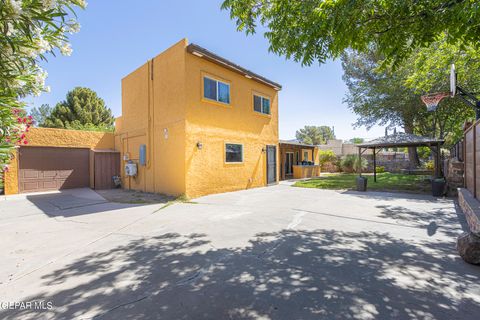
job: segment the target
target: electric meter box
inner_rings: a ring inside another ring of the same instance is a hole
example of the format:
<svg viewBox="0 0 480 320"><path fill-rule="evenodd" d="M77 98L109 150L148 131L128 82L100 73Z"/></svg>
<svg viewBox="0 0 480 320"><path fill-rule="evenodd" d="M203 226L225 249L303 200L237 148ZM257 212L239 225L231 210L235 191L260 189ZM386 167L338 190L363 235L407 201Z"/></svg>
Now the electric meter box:
<svg viewBox="0 0 480 320"><path fill-rule="evenodd" d="M130 163L132 162L125 164L125 175L128 176L136 176L137 174L137 165L134 163Z"/></svg>

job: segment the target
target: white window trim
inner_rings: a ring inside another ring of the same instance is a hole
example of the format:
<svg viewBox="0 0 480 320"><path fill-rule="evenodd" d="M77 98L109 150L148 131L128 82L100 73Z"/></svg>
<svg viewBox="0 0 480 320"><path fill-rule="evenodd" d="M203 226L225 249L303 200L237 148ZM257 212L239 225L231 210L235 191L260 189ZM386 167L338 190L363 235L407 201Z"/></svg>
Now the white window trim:
<svg viewBox="0 0 480 320"><path fill-rule="evenodd" d="M203 86L203 94L202 92L203 98L208 100L213 101L227 105L230 105L231 101L231 92L230 87L231 89L230 83L229 83L204 75L202 79L203 81L202 88ZM204 79L206 78L212 81L215 81L216 85L216 99L212 99L207 97L205 97L205 91L204 85L205 87L205 83ZM228 92L229 102L224 102L219 100L219 83L221 83L227 86L228 86Z"/></svg>
<svg viewBox="0 0 480 320"><path fill-rule="evenodd" d="M244 162L244 145L240 143L229 142L225 142L224 145L224 163L227 164L243 164ZM242 159L241 162L228 162L227 159L227 144L238 145L242 146L241 147L241 155Z"/></svg>
<svg viewBox="0 0 480 320"><path fill-rule="evenodd" d="M254 93L253 94L253 108L254 112L265 115L271 115L271 99L260 94ZM264 99L269 100L270 110L269 110L270 112L269 113L265 113L263 110L263 101ZM256 111L255 108L255 96L261 98L260 103L261 111Z"/></svg>

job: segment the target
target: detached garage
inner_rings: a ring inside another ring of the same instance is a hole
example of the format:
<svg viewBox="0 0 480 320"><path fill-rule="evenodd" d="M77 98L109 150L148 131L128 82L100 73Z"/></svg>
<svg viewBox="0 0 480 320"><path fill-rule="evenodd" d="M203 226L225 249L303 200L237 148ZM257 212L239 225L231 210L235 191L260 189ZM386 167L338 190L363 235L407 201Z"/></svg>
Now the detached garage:
<svg viewBox="0 0 480 320"><path fill-rule="evenodd" d="M114 133L43 128L32 128L27 135L28 145L19 147L9 167L9 171L5 175L5 195L11 194L86 187L108 188L113 187L110 182L111 176L119 174L120 158L119 153L114 151ZM95 154L109 155L101 157ZM104 162L112 160L112 164Z"/></svg>

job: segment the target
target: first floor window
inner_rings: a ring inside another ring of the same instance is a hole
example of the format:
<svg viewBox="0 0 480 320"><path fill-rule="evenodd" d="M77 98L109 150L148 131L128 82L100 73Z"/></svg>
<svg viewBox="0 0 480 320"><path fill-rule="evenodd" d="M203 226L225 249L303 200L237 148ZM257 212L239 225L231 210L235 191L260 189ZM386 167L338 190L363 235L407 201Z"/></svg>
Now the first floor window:
<svg viewBox="0 0 480 320"><path fill-rule="evenodd" d="M257 95L254 95L254 111L261 113L268 114L270 114L270 99L268 98Z"/></svg>
<svg viewBox="0 0 480 320"><path fill-rule="evenodd" d="M309 160L308 157L308 152L306 151L304 151L304 161L308 161Z"/></svg>
<svg viewBox="0 0 480 320"><path fill-rule="evenodd" d="M206 77L203 78L204 84L204 97L208 99L228 104L230 103L230 84L226 83Z"/></svg>
<svg viewBox="0 0 480 320"><path fill-rule="evenodd" d="M225 146L225 150L226 154L225 157L225 161L233 163L237 162L243 162L243 145L239 144L233 144L227 143Z"/></svg>

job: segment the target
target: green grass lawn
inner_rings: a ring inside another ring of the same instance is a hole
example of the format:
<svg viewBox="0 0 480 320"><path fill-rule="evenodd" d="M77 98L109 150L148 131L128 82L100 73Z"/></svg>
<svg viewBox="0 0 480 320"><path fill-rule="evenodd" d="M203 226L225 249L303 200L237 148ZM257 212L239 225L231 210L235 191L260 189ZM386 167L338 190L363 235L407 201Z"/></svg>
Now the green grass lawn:
<svg viewBox="0 0 480 320"><path fill-rule="evenodd" d="M386 173L377 173L377 182L373 182L373 174L364 174L362 175L368 177L367 190L384 191L396 191L419 192L426 193L431 191L431 185L428 179L431 176L419 175L395 174L386 172ZM337 173L333 174L325 174L320 177L307 180L299 181L294 184L295 187L300 187L326 189L331 189L335 190L344 189L356 189L356 180L357 174L341 173Z"/></svg>

